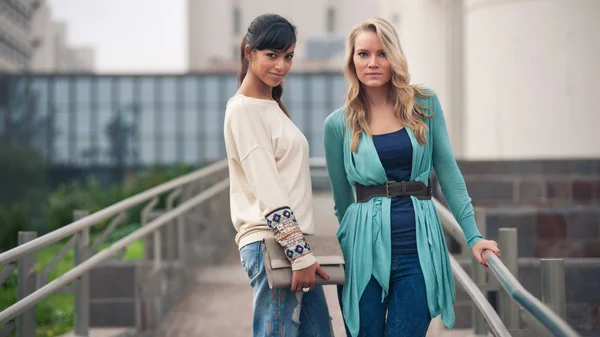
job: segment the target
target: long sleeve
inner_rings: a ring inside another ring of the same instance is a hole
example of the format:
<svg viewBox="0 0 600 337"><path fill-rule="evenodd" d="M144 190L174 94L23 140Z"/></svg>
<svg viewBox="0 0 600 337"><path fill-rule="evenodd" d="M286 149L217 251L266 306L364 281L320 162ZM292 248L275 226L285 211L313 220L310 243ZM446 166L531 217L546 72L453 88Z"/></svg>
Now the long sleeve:
<svg viewBox="0 0 600 337"><path fill-rule="evenodd" d="M226 145L228 152L234 153L245 174L250 189L255 197L261 213L266 219L268 225L273 231L275 239L284 249L286 254L292 265L292 270L300 270L308 267L316 261L289 205L287 193L278 170L270 138L270 133L261 118L260 111L249 109L244 109L243 104L228 106L225 123Z"/></svg>
<svg viewBox="0 0 600 337"><path fill-rule="evenodd" d="M332 188L334 203L334 212L340 224L348 207L355 201L352 187L348 181L344 165L344 153L343 148L344 144L343 129L343 125L338 122L338 114L337 112L330 115L326 120L324 126L324 144L326 164L330 183Z"/></svg>
<svg viewBox="0 0 600 337"><path fill-rule="evenodd" d="M445 118L438 97L434 94L430 100L432 104L433 112L434 116L432 122L433 167L439 179L442 191L445 198L453 215L458 222L464 233L469 248L472 248L475 243L482 239L476 223L471 199L467 191L465 182L454 155L448 134Z"/></svg>

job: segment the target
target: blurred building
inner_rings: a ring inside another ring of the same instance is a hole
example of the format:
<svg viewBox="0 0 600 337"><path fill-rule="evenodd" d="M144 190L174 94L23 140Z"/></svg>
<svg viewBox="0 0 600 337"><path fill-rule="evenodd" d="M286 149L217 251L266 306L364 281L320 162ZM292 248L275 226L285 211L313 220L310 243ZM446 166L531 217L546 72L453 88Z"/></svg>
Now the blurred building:
<svg viewBox="0 0 600 337"><path fill-rule="evenodd" d="M0 72L94 72L94 50L88 47L72 47L67 40L67 24L54 21L51 14L51 10L46 2L42 0L8 0L0 2Z"/></svg>
<svg viewBox="0 0 600 337"><path fill-rule="evenodd" d="M227 101L237 90L236 74L125 75L71 74L46 74L11 74L0 76L0 140L13 144L28 144L35 148L53 166L88 168L121 166L136 167L153 165L199 164L224 158L226 154L223 139L223 112ZM295 122L307 137L311 148L311 155L317 157L324 156L322 127L324 118L343 103L345 89L343 76L338 73L313 73L290 74L286 79L286 93L283 99Z"/></svg>
<svg viewBox="0 0 600 337"><path fill-rule="evenodd" d="M594 107L600 106L600 96L596 92L600 85L600 25L597 18L600 13L600 0L515 1L449 0L382 0L382 16L395 21L408 61L413 83L421 83L433 88L438 94L445 111L455 152L462 158L472 160L595 158L600 157L600 135L592 125L600 125L600 116Z"/></svg>
<svg viewBox="0 0 600 337"><path fill-rule="evenodd" d="M29 69L31 60L37 41L31 28L31 25L35 11L40 5L40 1L30 1L9 0L5 1L0 1L0 71L6 71L17 72Z"/></svg>
<svg viewBox="0 0 600 337"><path fill-rule="evenodd" d="M379 15L380 11L380 1L346 0L308 0L297 2L276 2L264 0L249 1L231 0L220 1L188 0L188 71L224 70L231 71L237 70L239 66L240 43L250 22L256 17L265 13L277 13L287 18L297 27L299 39L296 48L294 63L294 71L341 70L343 65L340 61L343 56L346 36L352 27L363 19Z"/></svg>
<svg viewBox="0 0 600 337"><path fill-rule="evenodd" d="M33 21L33 30L37 35L40 43L35 52L32 59L32 70L38 72L94 72L95 53L93 49L89 47L78 47L70 45L67 40L68 34L68 27L66 23L55 21L52 17L51 10L48 5L42 5L36 14Z"/></svg>

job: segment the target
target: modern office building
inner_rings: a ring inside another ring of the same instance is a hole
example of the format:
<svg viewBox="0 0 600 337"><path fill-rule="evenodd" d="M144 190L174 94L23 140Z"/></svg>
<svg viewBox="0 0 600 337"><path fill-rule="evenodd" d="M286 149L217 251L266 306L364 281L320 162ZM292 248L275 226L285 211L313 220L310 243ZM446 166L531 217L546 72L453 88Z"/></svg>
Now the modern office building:
<svg viewBox="0 0 600 337"><path fill-rule="evenodd" d="M7 0L0 2L0 73L41 72L83 72L88 73L94 71L94 50L89 47L75 47L70 45L67 40L68 28L64 22L57 22L52 18L50 6L44 0Z"/></svg>
<svg viewBox="0 0 600 337"><path fill-rule="evenodd" d="M32 30L32 23L35 12L41 5L41 1L31 1L8 0L4 1L0 1L0 71L5 71L16 72L29 70L31 66L31 62L35 49L39 42Z"/></svg>
<svg viewBox="0 0 600 337"><path fill-rule="evenodd" d="M135 167L156 164L197 163L224 158L225 154L223 139L223 119L226 103L237 87L235 74L213 75L141 75L137 76L119 75L54 75L8 75L0 78L0 140L34 145L50 164L81 167L122 165ZM312 156L323 156L322 141L322 128L325 117L341 105L344 97L344 80L340 73L312 73L292 75L287 79L284 100L294 120L305 133L310 142Z"/></svg>

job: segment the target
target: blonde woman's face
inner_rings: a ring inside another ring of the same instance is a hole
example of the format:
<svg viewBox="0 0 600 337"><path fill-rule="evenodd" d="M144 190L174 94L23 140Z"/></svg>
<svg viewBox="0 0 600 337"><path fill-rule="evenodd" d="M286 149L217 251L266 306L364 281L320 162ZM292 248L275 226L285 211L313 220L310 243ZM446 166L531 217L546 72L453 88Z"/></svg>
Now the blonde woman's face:
<svg viewBox="0 0 600 337"><path fill-rule="evenodd" d="M381 87L386 85L390 82L392 73L391 64L376 33L369 31L363 31L356 36L355 41L355 45L353 59L359 81L364 85L370 87Z"/></svg>

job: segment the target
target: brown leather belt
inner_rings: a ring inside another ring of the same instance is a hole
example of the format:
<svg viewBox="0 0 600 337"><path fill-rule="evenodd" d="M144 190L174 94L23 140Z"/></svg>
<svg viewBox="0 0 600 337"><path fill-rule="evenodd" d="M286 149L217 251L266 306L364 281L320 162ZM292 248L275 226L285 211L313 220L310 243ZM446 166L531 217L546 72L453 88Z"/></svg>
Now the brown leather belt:
<svg viewBox="0 0 600 337"><path fill-rule="evenodd" d="M431 181L429 181L429 186L419 181L403 181L399 182L393 181L388 181L386 184L370 186L365 186L358 184L355 185L357 202L365 202L375 197L391 197L389 198L404 196L413 196L421 200L431 200Z"/></svg>

